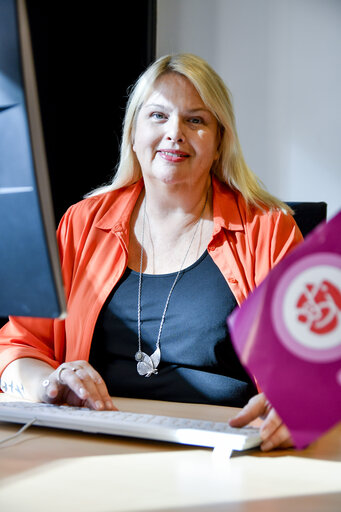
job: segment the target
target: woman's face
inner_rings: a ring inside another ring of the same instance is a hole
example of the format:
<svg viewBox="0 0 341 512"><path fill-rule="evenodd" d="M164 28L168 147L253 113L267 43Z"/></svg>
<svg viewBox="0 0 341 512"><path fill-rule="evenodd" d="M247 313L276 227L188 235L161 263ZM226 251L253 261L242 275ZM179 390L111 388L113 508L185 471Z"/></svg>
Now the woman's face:
<svg viewBox="0 0 341 512"><path fill-rule="evenodd" d="M218 158L219 133L217 120L207 108L193 85L183 76L176 73L167 73L158 79L151 93L143 104L137 117L133 148L139 162L145 180L159 180L164 183L179 185L187 184L193 186L207 180L213 161Z"/></svg>

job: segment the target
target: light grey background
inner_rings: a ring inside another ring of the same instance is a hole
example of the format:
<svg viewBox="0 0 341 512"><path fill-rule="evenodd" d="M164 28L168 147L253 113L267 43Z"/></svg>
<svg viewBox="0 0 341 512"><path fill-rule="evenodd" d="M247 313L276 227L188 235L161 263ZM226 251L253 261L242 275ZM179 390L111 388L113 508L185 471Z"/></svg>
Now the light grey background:
<svg viewBox="0 0 341 512"><path fill-rule="evenodd" d="M328 218L334 215L341 207L341 0L158 0L157 43L157 56L178 52L192 52L206 59L222 77L232 93L236 112L238 131L246 161L270 191L282 199L290 201L326 201L328 205Z"/></svg>

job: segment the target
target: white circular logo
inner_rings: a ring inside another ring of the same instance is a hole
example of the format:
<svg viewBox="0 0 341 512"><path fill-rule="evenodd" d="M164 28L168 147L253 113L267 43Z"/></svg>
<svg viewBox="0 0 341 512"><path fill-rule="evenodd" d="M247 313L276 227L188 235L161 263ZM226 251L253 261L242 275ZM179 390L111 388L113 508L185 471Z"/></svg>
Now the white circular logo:
<svg viewBox="0 0 341 512"><path fill-rule="evenodd" d="M317 362L332 361L341 358L341 257L331 253L318 253L304 257L294 264L283 274L275 291L272 307L272 313L276 332L283 343L289 350L304 359Z"/></svg>

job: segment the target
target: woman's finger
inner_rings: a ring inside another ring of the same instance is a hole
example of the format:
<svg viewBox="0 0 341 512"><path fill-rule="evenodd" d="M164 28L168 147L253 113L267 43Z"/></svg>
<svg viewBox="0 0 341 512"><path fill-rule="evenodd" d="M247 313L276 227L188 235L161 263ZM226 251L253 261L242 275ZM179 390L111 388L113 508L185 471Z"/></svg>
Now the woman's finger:
<svg viewBox="0 0 341 512"><path fill-rule="evenodd" d="M105 409L114 410L118 410L113 404L112 400L108 392L106 384L101 376L92 366L88 364L87 368L89 373L89 375L96 390L97 395L98 395L100 400L103 401Z"/></svg>
<svg viewBox="0 0 341 512"><path fill-rule="evenodd" d="M239 413L233 418L228 422L233 427L242 427L246 425L260 416L264 415L268 411L269 405L263 393L253 396L249 401Z"/></svg>
<svg viewBox="0 0 341 512"><path fill-rule="evenodd" d="M282 422L277 429L268 437L264 439L260 447L262 451L268 451L278 447L284 448L293 447L293 442L291 438L290 433L285 425Z"/></svg>
<svg viewBox="0 0 341 512"><path fill-rule="evenodd" d="M269 412L262 425L260 429L260 434L263 441L265 441L271 437L282 424L282 421L274 409L272 408Z"/></svg>
<svg viewBox="0 0 341 512"><path fill-rule="evenodd" d="M111 399L109 395L105 384L103 380L97 372L89 365L89 366L78 369L75 373L73 378L76 387L80 384L82 388L86 390L87 394L86 400L90 407L97 410L110 409L114 409Z"/></svg>
<svg viewBox="0 0 341 512"><path fill-rule="evenodd" d="M43 382L43 387L45 387L45 394L48 402L60 403L65 402L71 405L86 405L93 409L101 410L105 409L112 410L116 409L113 404L104 381L96 370L86 361L76 361L68 363L64 363L51 374L48 379Z"/></svg>
<svg viewBox="0 0 341 512"><path fill-rule="evenodd" d="M89 398L89 393L87 389L83 385L82 381L77 377L76 372L81 368L80 361L76 361L71 363L64 363L53 372L50 377L50 381L49 396L51 393L51 389L52 391L54 386L58 389L59 393L62 393L64 397L68 395L69 390L73 391L80 400L85 400Z"/></svg>

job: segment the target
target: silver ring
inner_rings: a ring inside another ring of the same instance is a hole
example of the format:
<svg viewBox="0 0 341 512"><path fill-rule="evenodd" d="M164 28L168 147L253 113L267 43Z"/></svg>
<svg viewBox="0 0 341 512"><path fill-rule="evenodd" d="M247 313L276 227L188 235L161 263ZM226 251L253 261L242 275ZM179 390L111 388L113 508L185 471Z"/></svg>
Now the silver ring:
<svg viewBox="0 0 341 512"><path fill-rule="evenodd" d="M65 385L65 382L62 380L61 375L63 370L69 370L73 372L76 372L82 368L72 367L71 368L67 366L61 366L57 374L57 380L63 385Z"/></svg>
<svg viewBox="0 0 341 512"><path fill-rule="evenodd" d="M57 374L57 380L58 380L60 384L65 385L65 381L64 383L61 377L61 375L62 371L67 369L67 367L63 366L61 366Z"/></svg>

